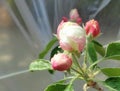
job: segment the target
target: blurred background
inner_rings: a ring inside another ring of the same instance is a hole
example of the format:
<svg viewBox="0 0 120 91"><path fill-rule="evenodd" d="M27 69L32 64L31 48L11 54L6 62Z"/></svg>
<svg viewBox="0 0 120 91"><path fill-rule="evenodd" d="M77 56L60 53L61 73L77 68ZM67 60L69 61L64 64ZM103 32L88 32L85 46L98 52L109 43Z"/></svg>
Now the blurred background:
<svg viewBox="0 0 120 91"><path fill-rule="evenodd" d="M32 61L38 57L38 54L44 47L52 37L53 33L56 33L56 30L57 26L60 22L62 17L64 16L68 17L69 15L69 11L74 8L77 8L81 17L82 17L84 23L90 19L94 18L99 21L101 27L102 35L97 40L101 41L102 45L112 41L119 40L120 38L120 0L0 0L0 91L43 91L44 88L51 82L55 81L62 77L61 73L57 73L53 76L51 75L46 71L38 72L34 72L32 73L28 71L29 67L29 65ZM120 66L120 64L116 62L112 63L112 61L109 61L109 63L101 64L101 66ZM75 91L82 91L81 86L79 85L83 83L76 84L79 82L76 82L75 87L76 85Z"/></svg>

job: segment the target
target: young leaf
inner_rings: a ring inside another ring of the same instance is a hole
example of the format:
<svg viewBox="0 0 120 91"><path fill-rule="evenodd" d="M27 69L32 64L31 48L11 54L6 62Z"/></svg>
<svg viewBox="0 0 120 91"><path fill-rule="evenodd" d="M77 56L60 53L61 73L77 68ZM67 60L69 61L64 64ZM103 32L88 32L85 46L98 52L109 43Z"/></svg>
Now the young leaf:
<svg viewBox="0 0 120 91"><path fill-rule="evenodd" d="M29 68L31 71L40 70L51 70L52 69L51 66L50 62L47 60L42 59L39 59L35 60L35 61L31 63Z"/></svg>
<svg viewBox="0 0 120 91"><path fill-rule="evenodd" d="M50 58L51 58L56 54L59 52L63 52L64 51L60 48L58 47L60 46L56 46L51 52Z"/></svg>
<svg viewBox="0 0 120 91"><path fill-rule="evenodd" d="M54 74L55 71L50 69L47 71L51 74Z"/></svg>
<svg viewBox="0 0 120 91"><path fill-rule="evenodd" d="M68 84L63 84L57 83L55 84L50 85L43 91L74 91L70 83L70 85Z"/></svg>
<svg viewBox="0 0 120 91"><path fill-rule="evenodd" d="M104 81L104 85L110 89L110 91L120 91L120 77L111 77L109 78Z"/></svg>
<svg viewBox="0 0 120 91"><path fill-rule="evenodd" d="M105 58L110 59L120 60L120 42L113 42L115 43L110 43L107 48L105 56Z"/></svg>
<svg viewBox="0 0 120 91"><path fill-rule="evenodd" d="M60 91L64 91L67 86L68 85L60 84L51 84L53 85L49 85L44 91L57 91L55 90Z"/></svg>
<svg viewBox="0 0 120 91"><path fill-rule="evenodd" d="M64 91L74 91L73 86L72 84L69 84Z"/></svg>
<svg viewBox="0 0 120 91"><path fill-rule="evenodd" d="M63 83L67 82L67 80L74 78L72 77L67 77L65 78L60 80L54 83L57 84L65 84Z"/></svg>
<svg viewBox="0 0 120 91"><path fill-rule="evenodd" d="M106 55L105 54L105 48L98 42L94 40L92 41L94 44L95 50L102 56Z"/></svg>
<svg viewBox="0 0 120 91"><path fill-rule="evenodd" d="M91 42L90 41L87 45L88 56L92 63L95 63L93 62L97 61L97 56L95 48L93 43Z"/></svg>
<svg viewBox="0 0 120 91"><path fill-rule="evenodd" d="M120 68L104 68L100 70L107 76L111 77L116 76L120 76Z"/></svg>
<svg viewBox="0 0 120 91"><path fill-rule="evenodd" d="M58 38L54 37L52 39L47 45L43 51L39 54L39 58L42 59L43 59L48 52L57 41L57 39Z"/></svg>

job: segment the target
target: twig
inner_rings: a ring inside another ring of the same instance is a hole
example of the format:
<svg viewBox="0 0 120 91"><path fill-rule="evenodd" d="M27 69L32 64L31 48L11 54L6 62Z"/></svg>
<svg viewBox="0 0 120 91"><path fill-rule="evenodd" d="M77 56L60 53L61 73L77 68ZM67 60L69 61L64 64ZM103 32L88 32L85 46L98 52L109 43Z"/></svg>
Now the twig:
<svg viewBox="0 0 120 91"><path fill-rule="evenodd" d="M87 83L87 86L95 89L98 91L105 91L96 83L98 82L90 81Z"/></svg>

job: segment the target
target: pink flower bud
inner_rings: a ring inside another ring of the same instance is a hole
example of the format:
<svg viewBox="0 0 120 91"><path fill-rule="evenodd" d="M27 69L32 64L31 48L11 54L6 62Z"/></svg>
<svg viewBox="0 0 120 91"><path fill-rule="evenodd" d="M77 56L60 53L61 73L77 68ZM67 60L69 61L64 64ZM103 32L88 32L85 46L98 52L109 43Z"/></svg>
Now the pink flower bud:
<svg viewBox="0 0 120 91"><path fill-rule="evenodd" d="M66 22L68 21L67 17L62 17L62 19L65 23Z"/></svg>
<svg viewBox="0 0 120 91"><path fill-rule="evenodd" d="M100 29L98 21L97 21L93 19L89 21L85 24L86 35L87 33L87 35L92 34L93 37L95 37L100 34Z"/></svg>
<svg viewBox="0 0 120 91"><path fill-rule="evenodd" d="M76 21L76 23L81 24L82 22L82 18L77 18Z"/></svg>
<svg viewBox="0 0 120 91"><path fill-rule="evenodd" d="M59 25L57 29L57 34L59 31L60 30L61 30L65 22L69 21L68 20L66 17L62 17L62 20ZM59 36L58 37L59 39Z"/></svg>
<svg viewBox="0 0 120 91"><path fill-rule="evenodd" d="M69 17L70 15L70 19L75 19L75 21L78 17L79 19L79 14L77 9L72 9L70 12Z"/></svg>
<svg viewBox="0 0 120 91"><path fill-rule="evenodd" d="M61 53L54 55L52 59L51 60L52 68L55 70L62 71L67 70L71 67L72 63L72 60L68 55Z"/></svg>
<svg viewBox="0 0 120 91"><path fill-rule="evenodd" d="M84 48L86 41L85 32L82 27L80 27L77 23L71 22L64 22L62 25L62 26L57 33L57 35L59 39L60 47L64 50L70 51L74 51L81 52Z"/></svg>
<svg viewBox="0 0 120 91"><path fill-rule="evenodd" d="M83 23L82 22L82 18L80 17L77 9L73 9L70 11L69 18L70 16L70 20L74 21L79 24Z"/></svg>

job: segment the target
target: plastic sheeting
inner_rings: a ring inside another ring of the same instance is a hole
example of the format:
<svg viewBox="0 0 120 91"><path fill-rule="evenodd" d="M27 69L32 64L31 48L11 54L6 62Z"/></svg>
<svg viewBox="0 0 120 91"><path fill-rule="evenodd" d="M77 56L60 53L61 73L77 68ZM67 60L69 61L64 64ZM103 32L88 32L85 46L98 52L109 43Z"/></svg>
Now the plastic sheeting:
<svg viewBox="0 0 120 91"><path fill-rule="evenodd" d="M83 19L83 23L90 19L94 18L98 20L100 22L102 34L100 38L97 39L99 40L104 44L111 41L118 40L120 39L120 5L120 0L5 0L0 0L0 91L43 91L44 88L51 82L61 77L58 72L55 76L51 76L47 71L37 72L28 72L28 67L31 61L37 58L38 54L43 48L45 46L52 36L52 33L55 33L56 31L57 26L61 20L62 16L70 17L69 16L69 12L72 8L76 8L78 9L80 14ZM105 63L106 66L114 66L112 62L108 62L110 63ZM74 91L82 91L78 85L74 85L76 86L76 90ZM120 66L116 61L115 65Z"/></svg>

